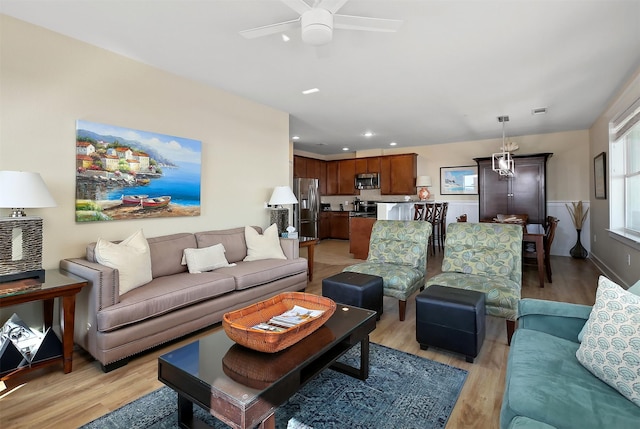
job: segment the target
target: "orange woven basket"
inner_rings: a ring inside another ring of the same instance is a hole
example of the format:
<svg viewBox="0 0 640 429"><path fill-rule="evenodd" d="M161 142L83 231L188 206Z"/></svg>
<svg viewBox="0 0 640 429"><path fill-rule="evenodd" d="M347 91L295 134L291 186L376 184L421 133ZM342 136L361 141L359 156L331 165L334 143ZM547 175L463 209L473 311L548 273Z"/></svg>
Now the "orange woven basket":
<svg viewBox="0 0 640 429"><path fill-rule="evenodd" d="M322 326L336 310L336 305L334 301L328 298L316 295L299 292L286 292L244 308L224 314L222 324L226 333L232 340L241 345L254 350L270 353L276 353L296 343ZM255 329L251 328L260 323L269 321L272 317L277 316L293 308L295 304L313 310L324 310L323 314L317 317L301 323L282 332L272 332Z"/></svg>

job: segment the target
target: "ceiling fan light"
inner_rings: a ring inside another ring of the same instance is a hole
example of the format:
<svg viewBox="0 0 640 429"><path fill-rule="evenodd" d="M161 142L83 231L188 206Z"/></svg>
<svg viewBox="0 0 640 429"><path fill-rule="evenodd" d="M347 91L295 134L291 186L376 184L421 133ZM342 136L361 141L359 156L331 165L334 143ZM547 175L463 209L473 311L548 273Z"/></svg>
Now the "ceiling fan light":
<svg viewBox="0 0 640 429"><path fill-rule="evenodd" d="M301 17L301 33L303 42L311 45L318 46L331 42L333 30L333 16L328 10L319 8L314 8L304 13Z"/></svg>

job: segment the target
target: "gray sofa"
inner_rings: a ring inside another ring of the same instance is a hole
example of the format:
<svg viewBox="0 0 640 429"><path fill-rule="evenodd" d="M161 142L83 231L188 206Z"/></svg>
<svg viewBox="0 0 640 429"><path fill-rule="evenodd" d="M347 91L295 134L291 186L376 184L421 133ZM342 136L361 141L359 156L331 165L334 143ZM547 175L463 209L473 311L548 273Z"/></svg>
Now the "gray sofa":
<svg viewBox="0 0 640 429"><path fill-rule="evenodd" d="M60 262L60 268L88 280L88 284L76 298L74 341L100 362L105 372L126 364L132 355L222 321L223 314L286 291L303 291L307 285L307 260L299 257L299 244L297 239L279 239L286 259L267 259L248 262L243 261L248 252L243 227L225 230L174 234L147 239L150 249L152 281L119 296L119 271L97 263L94 255L95 243L87 245L86 257L65 259ZM187 248L205 248L220 243L224 244L227 261L237 265L196 274L189 273L187 266L182 265L183 250Z"/></svg>

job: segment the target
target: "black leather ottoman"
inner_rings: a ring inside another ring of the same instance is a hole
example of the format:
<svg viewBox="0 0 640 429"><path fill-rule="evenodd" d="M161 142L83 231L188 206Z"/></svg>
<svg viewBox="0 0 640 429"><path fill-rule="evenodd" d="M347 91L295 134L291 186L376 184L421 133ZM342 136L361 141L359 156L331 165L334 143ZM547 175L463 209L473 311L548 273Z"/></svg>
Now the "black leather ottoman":
<svg viewBox="0 0 640 429"><path fill-rule="evenodd" d="M383 310L383 281L382 277L371 275L352 272L342 272L333 276L323 279L322 284L322 295L331 299L338 303L346 304L375 311L377 312L377 320L379 320Z"/></svg>
<svg viewBox="0 0 640 429"><path fill-rule="evenodd" d="M416 337L421 349L426 350L429 345L465 355L466 361L472 363L479 352L485 337L485 294L481 292L434 285L421 292L416 298Z"/></svg>

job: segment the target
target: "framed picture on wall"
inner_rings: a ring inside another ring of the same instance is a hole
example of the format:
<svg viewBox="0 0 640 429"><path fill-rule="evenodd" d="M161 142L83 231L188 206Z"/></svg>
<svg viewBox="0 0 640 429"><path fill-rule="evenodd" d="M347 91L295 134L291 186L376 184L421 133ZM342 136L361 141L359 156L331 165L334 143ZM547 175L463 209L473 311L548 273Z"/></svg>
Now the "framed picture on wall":
<svg viewBox="0 0 640 429"><path fill-rule="evenodd" d="M477 166L459 166L455 167L440 167L440 195L461 195L478 194L478 170Z"/></svg>
<svg viewBox="0 0 640 429"><path fill-rule="evenodd" d="M605 152L602 152L594 158L594 179L595 199L607 199L606 192L606 156Z"/></svg>

